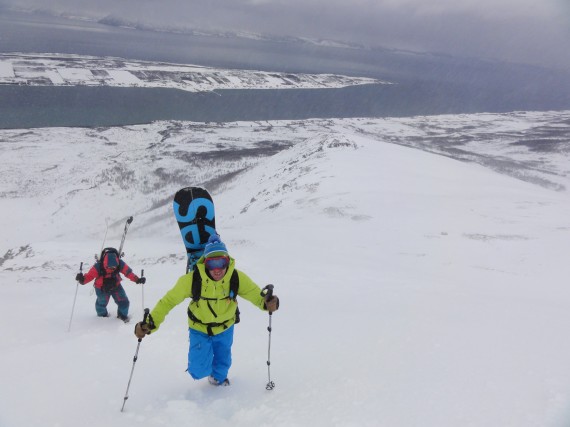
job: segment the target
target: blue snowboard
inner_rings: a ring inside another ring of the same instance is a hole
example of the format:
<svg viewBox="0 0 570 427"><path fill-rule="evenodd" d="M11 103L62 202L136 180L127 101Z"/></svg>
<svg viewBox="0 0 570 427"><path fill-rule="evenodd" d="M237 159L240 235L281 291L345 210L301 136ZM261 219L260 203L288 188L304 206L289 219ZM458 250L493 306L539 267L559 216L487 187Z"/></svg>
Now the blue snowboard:
<svg viewBox="0 0 570 427"><path fill-rule="evenodd" d="M193 270L194 266L203 253L205 245L211 235L216 234L215 227L215 212L213 200L209 193L204 188L198 187L187 187L180 190L175 194L173 204L174 214L178 224L187 253L187 272Z"/></svg>

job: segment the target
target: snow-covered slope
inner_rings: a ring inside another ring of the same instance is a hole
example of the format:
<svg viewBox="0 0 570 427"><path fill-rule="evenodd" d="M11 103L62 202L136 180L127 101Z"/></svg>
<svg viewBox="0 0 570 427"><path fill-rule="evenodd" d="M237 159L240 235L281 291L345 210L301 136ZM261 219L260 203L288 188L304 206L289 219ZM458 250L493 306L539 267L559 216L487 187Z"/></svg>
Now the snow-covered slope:
<svg viewBox="0 0 570 427"><path fill-rule="evenodd" d="M167 123L111 129L49 129L2 132L2 240L7 251L0 263L0 309L5 320L0 373L6 392L0 402L0 426L78 425L119 427L172 425L246 426L566 426L570 399L570 346L565 339L570 291L567 286L570 203L567 192L527 182L480 165L405 146L424 131L427 118L402 120L324 121L228 124L220 128L187 123ZM142 341L125 411L120 413L137 343L131 328L116 319L96 319L89 287L79 287L71 331L67 332L76 287L73 278L82 260L88 267L101 244L105 215L118 224L110 229L108 243L118 242L125 216L136 215L125 248L127 262L137 271L143 267L148 280L144 288L126 283L133 317L140 318L144 306L152 307L184 271L184 252L175 222L169 212L173 190L192 183L210 183L216 201L218 229L241 268L261 285L273 283L282 308L272 317L271 378L276 384L274 391L266 391L267 373L268 316L243 301L241 324L237 326L230 388L215 388L186 374L187 340L185 304L175 308L157 334ZM494 115L485 128L463 128L482 117L432 118L433 124L447 123L457 138L496 127L512 134L511 117ZM566 113L519 118L526 132L568 119ZM517 151L519 168L538 162L543 153ZM558 151L542 164L554 165L566 155ZM471 152L493 152L471 140ZM549 171L564 182L563 170L552 167Z"/></svg>
<svg viewBox="0 0 570 427"><path fill-rule="evenodd" d="M381 143L389 142L483 165L493 170L555 190L566 190L569 186L570 161L567 141L570 136L570 112L522 112L507 114L484 114L453 116L429 116L409 118L362 119L216 123L161 122L145 125L108 128L52 128L21 130L0 130L0 155L2 159L0 197L4 227L0 241L0 255L13 248L46 239L73 237L102 239L107 217L111 225L111 234L120 235L124 218L135 214L134 231L146 236L170 234L177 239L177 233L170 224L172 196L177 189L190 184L204 185L215 194L242 177L244 171L289 147L301 146L310 151L317 140L343 141L349 135L359 135ZM234 216L251 205L250 198L263 199L264 184L255 184L253 190L247 192L231 212ZM278 188L280 177L272 189L281 197L295 187ZM251 209L266 208L272 204L257 201ZM347 160L342 165L343 170L352 167ZM290 181L292 176L283 175L283 180ZM287 203L288 198L271 203ZM38 203L39 209L28 208ZM300 174L307 173L289 168ZM308 180L319 181L314 176Z"/></svg>
<svg viewBox="0 0 570 427"><path fill-rule="evenodd" d="M221 89L301 89L334 88L365 84L388 84L377 79L328 74L296 74L280 72L268 72L249 70L237 70L217 69L203 66L129 60L121 58L83 56L79 55L49 54L0 53L0 84L42 86L90 86L174 88L192 92L209 91Z"/></svg>

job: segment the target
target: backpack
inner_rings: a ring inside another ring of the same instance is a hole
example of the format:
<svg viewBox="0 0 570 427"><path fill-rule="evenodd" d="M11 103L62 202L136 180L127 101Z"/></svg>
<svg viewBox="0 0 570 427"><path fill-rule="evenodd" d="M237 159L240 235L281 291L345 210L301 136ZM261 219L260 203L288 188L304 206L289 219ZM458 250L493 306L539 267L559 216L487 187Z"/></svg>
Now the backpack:
<svg viewBox="0 0 570 427"><path fill-rule="evenodd" d="M191 297L193 301L197 301L201 299L205 300L211 312L216 316L216 314L210 305L209 300L213 300L210 298L204 298L201 296L202 282L202 278L197 267L193 271ZM237 299L239 288L239 276L237 270L234 269L230 278L230 294L229 298L236 301ZM189 318L193 321L207 326L208 334L212 337L213 333L211 328L217 326L224 326L224 329L227 329L225 322L221 323L205 323L201 321L190 311L190 307L189 306L187 312ZM239 309L237 306L234 325L240 322L240 314Z"/></svg>
<svg viewBox="0 0 570 427"><path fill-rule="evenodd" d="M201 297L202 278L197 268L193 269L192 290L192 295L191 293L192 300L197 301L200 299L207 299ZM234 269L230 278L230 299L236 301L239 289L239 278L237 270Z"/></svg>
<svg viewBox="0 0 570 427"><path fill-rule="evenodd" d="M120 255L117 249L110 247L103 249L100 255L98 263L98 269L100 276L103 276L103 281L102 290L106 292L110 292L117 287L118 280L118 276L120 272L120 268L117 268L111 275L107 277L107 272L105 271L104 264L105 258L110 254L116 255L117 260L119 263L118 267L120 267Z"/></svg>

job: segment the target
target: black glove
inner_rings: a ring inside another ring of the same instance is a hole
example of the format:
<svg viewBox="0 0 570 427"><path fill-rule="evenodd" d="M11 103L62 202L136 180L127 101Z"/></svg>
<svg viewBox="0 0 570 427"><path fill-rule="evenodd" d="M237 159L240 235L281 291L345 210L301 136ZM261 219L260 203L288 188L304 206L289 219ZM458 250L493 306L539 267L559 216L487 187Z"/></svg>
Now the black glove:
<svg viewBox="0 0 570 427"><path fill-rule="evenodd" d="M148 333L149 335L151 330L149 324L141 322L140 322L135 325L135 327L134 332L137 338L141 339L145 337Z"/></svg>
<svg viewBox="0 0 570 427"><path fill-rule="evenodd" d="M275 295L270 296L272 297L266 298L265 302L265 306L268 312L271 313L278 310L279 306L279 298Z"/></svg>
<svg viewBox="0 0 570 427"><path fill-rule="evenodd" d="M141 277L137 279L136 284L144 284L146 283L146 279L145 277Z"/></svg>
<svg viewBox="0 0 570 427"><path fill-rule="evenodd" d="M81 272L77 274L75 278L79 283L83 285L84 283L84 277L83 272L82 274Z"/></svg>

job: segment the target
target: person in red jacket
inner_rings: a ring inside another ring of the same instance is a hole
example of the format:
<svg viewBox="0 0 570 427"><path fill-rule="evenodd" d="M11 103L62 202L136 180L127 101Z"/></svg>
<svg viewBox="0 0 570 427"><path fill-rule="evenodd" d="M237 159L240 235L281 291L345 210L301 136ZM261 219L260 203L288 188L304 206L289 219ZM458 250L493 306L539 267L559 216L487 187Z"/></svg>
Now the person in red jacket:
<svg viewBox="0 0 570 427"><path fill-rule="evenodd" d="M90 282L95 279L94 286L97 297L95 305L97 316L102 317L109 317L107 306L111 297L112 297L118 307L117 312L117 317L125 322L130 320L128 313L130 303L125 291L121 284L121 274L137 284L145 284L146 277L139 277L133 273L131 268L119 257L118 251L112 248L106 248L103 252L98 262L94 264L84 276L81 272L76 275L76 280L83 285Z"/></svg>

